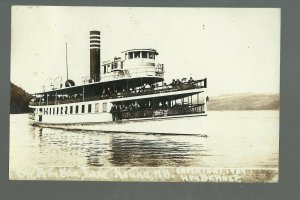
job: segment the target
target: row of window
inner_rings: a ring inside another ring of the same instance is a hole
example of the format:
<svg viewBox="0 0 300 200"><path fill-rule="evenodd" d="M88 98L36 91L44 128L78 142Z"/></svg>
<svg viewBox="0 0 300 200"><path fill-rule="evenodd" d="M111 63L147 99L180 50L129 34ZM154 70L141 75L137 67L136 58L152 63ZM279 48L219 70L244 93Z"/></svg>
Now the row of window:
<svg viewBox="0 0 300 200"><path fill-rule="evenodd" d="M54 115L71 114L75 114L92 113L96 113L100 112L99 103L93 103L95 104L80 105L62 106L56 107L40 108L39 111L45 115ZM103 103L102 106L102 112L107 112L107 103Z"/></svg>
<svg viewBox="0 0 300 200"><path fill-rule="evenodd" d="M104 74L111 72L111 70L116 69L118 68L123 69L123 62L114 62L110 64L103 65L104 69Z"/></svg>
<svg viewBox="0 0 300 200"><path fill-rule="evenodd" d="M130 52L125 54L125 59L131 59L140 58L144 58L155 59L155 54L152 52L142 51L138 51L136 52Z"/></svg>

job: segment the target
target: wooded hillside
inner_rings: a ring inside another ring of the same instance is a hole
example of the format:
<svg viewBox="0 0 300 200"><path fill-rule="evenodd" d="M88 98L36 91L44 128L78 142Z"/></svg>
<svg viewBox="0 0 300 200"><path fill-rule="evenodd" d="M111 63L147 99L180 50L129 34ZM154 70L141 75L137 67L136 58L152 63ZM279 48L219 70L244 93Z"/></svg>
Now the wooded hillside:
<svg viewBox="0 0 300 200"><path fill-rule="evenodd" d="M21 113L25 113L30 111L28 107L29 102L31 98L31 95L26 92L26 91L12 83L11 84L10 92L11 90L10 106L10 113L13 114Z"/></svg>

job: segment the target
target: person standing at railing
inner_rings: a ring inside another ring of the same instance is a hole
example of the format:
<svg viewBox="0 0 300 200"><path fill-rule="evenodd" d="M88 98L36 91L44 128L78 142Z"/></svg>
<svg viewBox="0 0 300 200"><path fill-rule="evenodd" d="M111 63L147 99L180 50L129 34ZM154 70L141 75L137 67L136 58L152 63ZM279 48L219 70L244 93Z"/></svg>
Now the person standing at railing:
<svg viewBox="0 0 300 200"><path fill-rule="evenodd" d="M145 83L143 86L142 85L139 91L141 93L145 91L146 85Z"/></svg>
<svg viewBox="0 0 300 200"><path fill-rule="evenodd" d="M115 121L116 119L116 107L114 104L111 108L110 112L112 115L112 120Z"/></svg>
<svg viewBox="0 0 300 200"><path fill-rule="evenodd" d="M174 80L173 78L171 85L174 87L176 84L175 78Z"/></svg>
<svg viewBox="0 0 300 200"><path fill-rule="evenodd" d="M116 107L116 115L117 119L115 120L121 120L121 115L122 115L121 111L121 107L122 106L118 105Z"/></svg>
<svg viewBox="0 0 300 200"><path fill-rule="evenodd" d="M166 109L169 107L168 104L168 102L166 100L163 105L163 108Z"/></svg>
<svg viewBox="0 0 300 200"><path fill-rule="evenodd" d="M207 103L209 101L209 97L207 95L206 100Z"/></svg>
<svg viewBox="0 0 300 200"><path fill-rule="evenodd" d="M106 93L105 89L103 89L102 93L101 97L102 95L102 97L106 95Z"/></svg>
<svg viewBox="0 0 300 200"><path fill-rule="evenodd" d="M162 89L168 89L169 88L167 84L165 83L164 82Z"/></svg>
<svg viewBox="0 0 300 200"><path fill-rule="evenodd" d="M149 91L151 87L149 84L146 84L145 89L147 91Z"/></svg>
<svg viewBox="0 0 300 200"><path fill-rule="evenodd" d="M107 92L110 96L112 94L112 90L111 92L110 88L106 89L109 90Z"/></svg>
<svg viewBox="0 0 300 200"><path fill-rule="evenodd" d="M189 80L188 79L188 84L193 84L194 82L193 78L191 76Z"/></svg>
<svg viewBox="0 0 300 200"><path fill-rule="evenodd" d="M195 82L191 76L190 79L188 81L188 87L193 89L194 88L195 88L197 84L196 80Z"/></svg>

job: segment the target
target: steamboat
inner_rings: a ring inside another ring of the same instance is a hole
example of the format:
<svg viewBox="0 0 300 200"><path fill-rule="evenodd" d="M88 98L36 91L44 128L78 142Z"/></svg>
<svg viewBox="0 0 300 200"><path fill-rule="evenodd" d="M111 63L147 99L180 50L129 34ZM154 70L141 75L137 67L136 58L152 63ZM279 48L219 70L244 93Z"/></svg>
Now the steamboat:
<svg viewBox="0 0 300 200"><path fill-rule="evenodd" d="M29 116L31 124L42 127L81 130L91 130L107 132L135 132L181 134L197 134L202 127L203 123L199 121L199 117L206 116L206 102L209 98L206 96L207 78L196 80L192 78L174 79L171 83L166 83L164 78L165 70L164 64L156 63L158 54L157 50L149 48L141 49L132 49L123 51L123 58L118 57L105 61L101 63L100 31L90 31L90 76L84 78L83 83L76 86L74 81L68 78L68 69L67 72L67 79L63 85L61 80L60 87L53 87L48 90L33 94L29 106L32 110ZM169 120L169 124L164 122Z"/></svg>

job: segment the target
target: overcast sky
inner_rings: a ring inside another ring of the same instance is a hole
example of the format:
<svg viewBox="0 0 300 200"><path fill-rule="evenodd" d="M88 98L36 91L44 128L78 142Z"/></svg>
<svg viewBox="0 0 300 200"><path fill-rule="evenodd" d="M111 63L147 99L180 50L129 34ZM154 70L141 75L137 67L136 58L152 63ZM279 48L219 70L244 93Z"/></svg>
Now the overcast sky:
<svg viewBox="0 0 300 200"><path fill-rule="evenodd" d="M160 53L156 60L160 63L164 63L166 71L165 77L168 82L173 78L192 77L195 79L208 78L208 95L215 95L250 92L255 93L279 93L280 49L280 9L228 8L130 8L96 7L39 7L20 6L12 8L11 70L11 81L31 93L41 91L44 84L49 85L48 77L55 78L59 76L66 78L65 51L65 43L68 43L69 78L73 79L77 85L81 83L82 77L89 75L89 30L101 30L101 61L112 59L116 56L122 56L121 51L133 48L154 48Z"/></svg>

